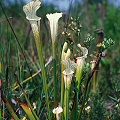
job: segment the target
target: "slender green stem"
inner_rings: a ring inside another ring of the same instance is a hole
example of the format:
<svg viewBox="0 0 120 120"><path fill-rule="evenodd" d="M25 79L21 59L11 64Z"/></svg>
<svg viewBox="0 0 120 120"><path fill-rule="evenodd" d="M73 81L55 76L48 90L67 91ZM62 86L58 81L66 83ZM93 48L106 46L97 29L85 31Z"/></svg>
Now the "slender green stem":
<svg viewBox="0 0 120 120"><path fill-rule="evenodd" d="M74 99L74 104L73 109L71 115L71 120L77 120L78 118L78 97L79 93L77 91Z"/></svg>
<svg viewBox="0 0 120 120"><path fill-rule="evenodd" d="M46 104L48 111L48 119L52 119L50 117L50 111L49 100L48 91L47 80L47 76L45 67L44 60L42 53L42 44L40 38L40 27L38 32L34 32L34 27L33 29L33 33L35 38L36 48L37 46L38 57L39 55L40 66L42 70L42 75L43 83L43 87L46 99Z"/></svg>
<svg viewBox="0 0 120 120"><path fill-rule="evenodd" d="M42 54L42 44L40 40L36 40L36 44L39 58L40 62L40 64L42 71L42 72L43 86L45 94L46 99L46 103L48 110L48 117L50 120L50 110L49 103L48 90L47 81L47 77L45 68L44 61Z"/></svg>
<svg viewBox="0 0 120 120"><path fill-rule="evenodd" d="M65 87L64 100L64 107L62 108L64 108L63 112L64 116L64 120L68 120L69 106L69 97L71 84L71 77L70 79L67 75L66 77Z"/></svg>
<svg viewBox="0 0 120 120"><path fill-rule="evenodd" d="M64 120L68 120L68 116L69 108L69 96L70 88L66 88L65 90L64 99Z"/></svg>
<svg viewBox="0 0 120 120"><path fill-rule="evenodd" d="M90 120L90 111L88 114L88 120Z"/></svg>
<svg viewBox="0 0 120 120"><path fill-rule="evenodd" d="M53 59L54 64L53 62L54 66L54 102L58 101L57 100L57 83L56 70L56 59Z"/></svg>
<svg viewBox="0 0 120 120"><path fill-rule="evenodd" d="M56 43L53 39L52 42L52 48L53 54L53 58L56 59Z"/></svg>
<svg viewBox="0 0 120 120"><path fill-rule="evenodd" d="M64 93L65 90L64 86L65 88L64 83L64 77L62 73L61 78L61 103L60 103L62 108L63 108L64 100ZM64 70L64 66L65 65L61 64L61 74ZM62 118L62 120L64 120L64 116L62 112L61 114Z"/></svg>
<svg viewBox="0 0 120 120"><path fill-rule="evenodd" d="M81 79L82 75L82 68L79 68L79 66L76 70L76 76L77 88L77 92L79 92L80 88Z"/></svg>
<svg viewBox="0 0 120 120"><path fill-rule="evenodd" d="M61 55L61 106L63 108L63 104L64 104L64 91L65 91L65 84L64 84L64 75L62 74L65 69L65 67L64 64L62 64L63 60L67 59L65 58L66 56L70 57L71 56L71 53L67 53L68 50L68 43L67 42L65 42L62 50L62 55ZM63 118L63 114L62 114L62 118ZM66 53L67 53L67 54Z"/></svg>
<svg viewBox="0 0 120 120"><path fill-rule="evenodd" d="M56 70L56 45L55 41L52 40L52 44L53 58L53 66L54 80L54 102L58 101L57 100L57 83Z"/></svg>
<svg viewBox="0 0 120 120"><path fill-rule="evenodd" d="M0 107L0 119L2 120L2 109Z"/></svg>
<svg viewBox="0 0 120 120"><path fill-rule="evenodd" d="M63 107L64 99L64 77L62 73L61 80L61 107ZM61 74L64 70L64 67L62 63L61 67L62 71L61 69Z"/></svg>
<svg viewBox="0 0 120 120"><path fill-rule="evenodd" d="M78 118L78 98L80 91L80 86L82 74L82 68L78 66L76 70L76 94L74 104L72 115L71 117L73 117L71 118L77 120Z"/></svg>

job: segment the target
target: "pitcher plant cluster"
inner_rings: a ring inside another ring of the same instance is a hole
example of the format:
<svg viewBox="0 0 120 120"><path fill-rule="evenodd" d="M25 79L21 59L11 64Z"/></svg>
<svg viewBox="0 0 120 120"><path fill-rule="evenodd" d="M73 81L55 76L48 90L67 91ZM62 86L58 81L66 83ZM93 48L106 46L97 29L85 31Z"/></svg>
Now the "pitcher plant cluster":
<svg viewBox="0 0 120 120"><path fill-rule="evenodd" d="M80 23L80 19L79 17L75 19L71 17L71 19L65 24L64 28L64 32L62 32L63 37L64 35L65 40L62 48L61 55L61 60L59 64L61 68L61 80L58 80L57 73L58 73L57 64L57 56L56 45L58 37L57 35L59 26L58 25L59 19L63 17L63 13L51 13L46 15L50 28L51 37L52 43L51 48L52 46L53 66L53 92L54 104L51 104L49 92L49 89L47 81L48 78L47 73L46 66L44 62L42 43L40 31L41 31L40 22L41 18L36 15L37 10L40 8L41 4L40 0L35 0L33 1L28 3L27 5L23 6L23 10L26 16L26 19L30 21L29 22L31 26L35 41L37 50L37 53L39 58L39 62L41 70L41 74L43 82L43 88L45 96L45 103L47 110L47 112L46 119L50 120L54 119L61 120L76 120L81 119L81 116L84 110L88 109L87 104L87 95L89 84L93 83L92 84L93 88L93 92L94 94L97 90L97 77L95 73L98 68L99 70L99 65L101 58L105 55L104 51L113 44L113 40L109 39L110 40L104 39L95 46L98 49L94 55L93 59L90 63L86 60L88 55L89 55L89 48L91 44L91 42L96 38L93 38L89 33L86 38L86 39L81 42L81 29L82 27ZM28 102L28 106L24 106L24 105L21 101L21 106L24 110L31 120L37 119L38 120L40 119L34 111L31 106L29 100ZM61 83L61 88L60 86L61 92L60 97L58 97L59 89L57 84ZM14 114L16 113L11 113L14 118L19 120L19 118ZM90 74L86 76L85 72L86 71ZM80 103L80 100L82 94L83 100L82 98ZM74 91L70 92L73 87ZM28 100L26 95L25 97L27 101ZM73 97L72 101L70 96L71 96ZM91 83L91 79L95 79L92 81ZM26 120L26 117L22 118ZM86 66L88 68L85 70ZM93 77L94 75L95 74L95 77ZM99 37L99 32L98 35ZM28 107L29 109L26 108Z"/></svg>
<svg viewBox="0 0 120 120"><path fill-rule="evenodd" d="M65 42L64 43L61 55L61 100L57 100L58 89L57 87L58 85L57 74L56 61L57 63L56 51L56 47L58 28L58 22L61 17L62 17L62 13L49 13L51 14L47 14L46 16L49 22L51 36L52 44L53 67L54 85L54 107L53 112L56 116L56 119L58 120L62 119L63 120L68 120L70 117L70 113L69 115L70 109L70 94L72 79L74 76L75 86L75 93L76 91L75 99L73 107L73 111L71 111L72 116L73 114L72 118L76 120L78 119L79 115L80 108L78 107L79 105L79 96L81 89L82 74L84 66L86 63L85 61L87 57L88 53L88 48L81 46L81 43L78 43L77 46L78 52L81 53L81 56L77 56L76 59L76 60L71 59L73 50L73 42L71 33L68 33L67 30L68 29L72 30L77 38L80 39L81 29L82 26L81 26L79 18L77 19L79 20L73 20L75 19L71 18L71 24L67 25L66 26L65 30L63 33L66 38ZM40 8L41 2L38 0L34 0L23 7L23 11L24 11L26 15L26 19L28 19L30 23L34 36L38 54L40 63L40 66L42 70L42 75L44 91L46 101L47 111L47 117L49 120L52 119L51 116L51 111L49 97L48 92L49 90L47 84L47 72L45 68L44 59L42 53L43 55L42 48L42 43L40 37L40 22L41 18L36 15L36 11ZM91 62L92 64L91 66L93 70L94 69L96 65L97 60L96 58L95 62ZM91 41L93 39L89 34L87 38L88 40L88 42L87 43ZM102 47L102 43L98 43L100 44L100 47ZM59 105L55 104L59 101ZM94 85L94 91L96 87ZM103 51L102 49L101 54ZM99 56L102 57L102 56L103 55Z"/></svg>

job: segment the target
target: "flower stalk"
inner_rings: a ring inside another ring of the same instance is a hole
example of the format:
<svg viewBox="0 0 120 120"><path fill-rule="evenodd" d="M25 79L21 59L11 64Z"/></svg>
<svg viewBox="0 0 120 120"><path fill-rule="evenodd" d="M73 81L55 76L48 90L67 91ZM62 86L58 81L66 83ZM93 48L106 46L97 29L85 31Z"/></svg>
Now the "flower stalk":
<svg viewBox="0 0 120 120"><path fill-rule="evenodd" d="M97 85L98 85L97 80L97 72L96 69L93 75L93 93L96 93ZM95 66L96 64L96 61L94 60L92 61L91 62L91 69L92 71Z"/></svg>
<svg viewBox="0 0 120 120"><path fill-rule="evenodd" d="M65 82L64 80L65 84L65 88L64 99L64 119L67 120L68 120L69 104L69 98L70 90L71 82L73 74L74 73L72 73L68 75L66 75L63 71L64 77Z"/></svg>
<svg viewBox="0 0 120 120"><path fill-rule="evenodd" d="M52 45L53 57L53 67L54 81L54 100L56 103L57 97L57 83L56 68L56 42L58 27L58 20L62 17L62 13L54 13L52 14L48 14L46 15L50 23L50 28L52 41Z"/></svg>
<svg viewBox="0 0 120 120"><path fill-rule="evenodd" d="M66 41L63 46L62 54L61 59L61 73L64 73L63 72L65 69L65 67L63 63L62 62L63 61L69 58L70 58L70 57L72 53L70 49L68 48L68 44ZM64 75L62 74L61 77L61 105L63 108L64 98L65 84L64 83Z"/></svg>
<svg viewBox="0 0 120 120"><path fill-rule="evenodd" d="M72 77L77 66L78 65L69 59L67 59L63 61L63 65L64 64L66 69L63 71L65 88L64 97L64 108L63 106L64 110L64 119L67 120L68 120L69 105L69 97L70 89L71 85Z"/></svg>
<svg viewBox="0 0 120 120"><path fill-rule="evenodd" d="M79 44L78 45L78 46L82 52L82 56L81 57L77 57L76 60L77 65L76 72L76 95L75 102L73 110L73 116L72 114L73 119L79 119L77 118L78 114L78 99L80 98L78 98L80 91L80 87L82 76L82 71L84 66L85 60L85 59L87 56L88 52L87 48L83 47Z"/></svg>
<svg viewBox="0 0 120 120"><path fill-rule="evenodd" d="M76 75L77 89L79 93L81 80L82 74L82 70L84 66L85 61L85 57L86 58L88 53L88 49L84 47L82 47L79 43L78 46L82 52L82 56L80 57L75 58L77 59L76 64L77 62Z"/></svg>
<svg viewBox="0 0 120 120"><path fill-rule="evenodd" d="M50 119L50 111L49 102L48 93L47 80L47 76L44 63L44 59L42 53L42 43L40 39L40 20L41 18L37 16L36 15L36 11L39 9L41 2L38 0L30 2L26 5L24 6L23 7L23 11L24 11L26 15L26 19L28 19L31 25L32 30L34 35L36 45L39 59L40 63L40 66L42 70L42 75L43 83L44 91L46 99L46 104L48 111L48 119Z"/></svg>
<svg viewBox="0 0 120 120"><path fill-rule="evenodd" d="M57 100L57 82L56 69L56 44L54 40L52 43L53 57L53 68L54 82L54 102L58 101Z"/></svg>

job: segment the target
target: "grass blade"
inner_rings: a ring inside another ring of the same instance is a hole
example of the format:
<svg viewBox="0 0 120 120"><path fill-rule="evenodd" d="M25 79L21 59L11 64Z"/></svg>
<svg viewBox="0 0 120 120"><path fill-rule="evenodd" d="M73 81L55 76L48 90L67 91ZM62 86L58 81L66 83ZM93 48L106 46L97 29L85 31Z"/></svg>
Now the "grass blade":
<svg viewBox="0 0 120 120"><path fill-rule="evenodd" d="M7 108L11 115L15 120L20 120L14 111L11 105L8 100L3 94L1 91L1 97L4 102L5 103Z"/></svg>
<svg viewBox="0 0 120 120"><path fill-rule="evenodd" d="M20 101L19 100L20 104L20 105L23 109L29 118L31 120L36 120L32 113L31 109L24 103Z"/></svg>
<svg viewBox="0 0 120 120"><path fill-rule="evenodd" d="M18 79L18 77L15 73L16 79L19 85L23 92L23 94L27 102L27 103L33 114L36 119L36 120L40 120L33 109L28 98L27 97L25 92Z"/></svg>

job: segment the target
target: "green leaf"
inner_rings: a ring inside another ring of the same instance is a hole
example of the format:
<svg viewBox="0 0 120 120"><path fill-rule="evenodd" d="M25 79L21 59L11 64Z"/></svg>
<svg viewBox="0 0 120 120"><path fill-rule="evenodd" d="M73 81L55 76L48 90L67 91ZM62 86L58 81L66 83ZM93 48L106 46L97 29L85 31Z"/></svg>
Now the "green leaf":
<svg viewBox="0 0 120 120"><path fill-rule="evenodd" d="M31 109L24 103L22 102L20 102L20 105L23 109L29 118L31 120L36 120L32 113Z"/></svg>
<svg viewBox="0 0 120 120"><path fill-rule="evenodd" d="M9 102L7 98L2 94L1 97L4 102L5 103L7 108L11 115L15 120L20 120L14 111L14 109L13 109L11 104Z"/></svg>

